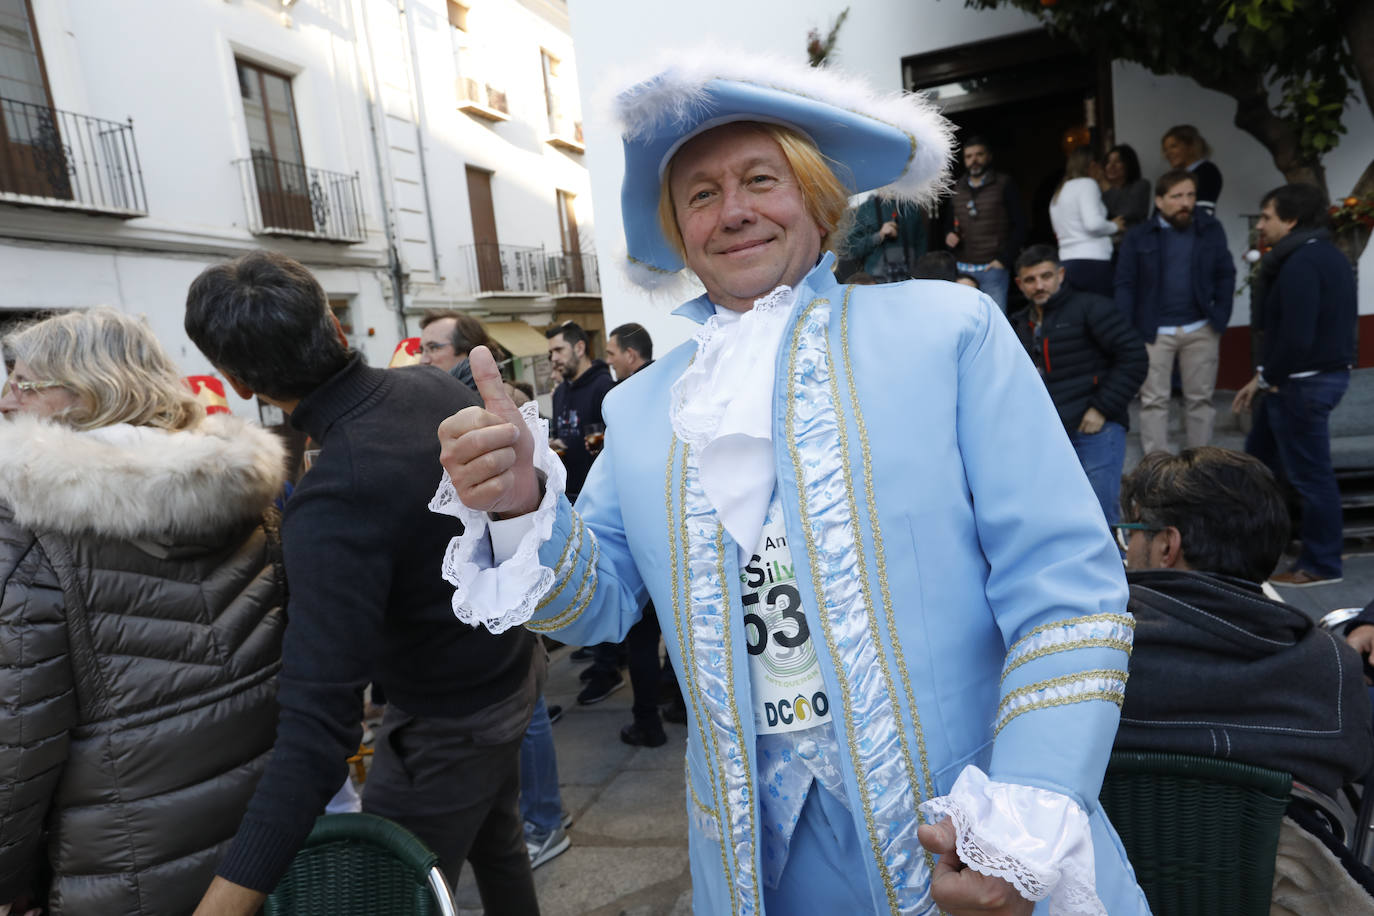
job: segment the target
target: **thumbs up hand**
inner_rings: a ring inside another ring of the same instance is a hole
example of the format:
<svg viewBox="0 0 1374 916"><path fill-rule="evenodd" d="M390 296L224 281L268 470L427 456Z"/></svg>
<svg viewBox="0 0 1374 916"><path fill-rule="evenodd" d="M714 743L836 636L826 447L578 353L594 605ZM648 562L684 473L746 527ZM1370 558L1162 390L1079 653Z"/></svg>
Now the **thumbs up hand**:
<svg viewBox="0 0 1374 916"><path fill-rule="evenodd" d="M442 422L438 431L441 447L441 460L463 505L473 510L513 517L534 511L540 502L540 489L533 463L533 438L519 410L510 399L490 351L480 345L469 353L470 366L477 389L486 406L465 408Z"/></svg>

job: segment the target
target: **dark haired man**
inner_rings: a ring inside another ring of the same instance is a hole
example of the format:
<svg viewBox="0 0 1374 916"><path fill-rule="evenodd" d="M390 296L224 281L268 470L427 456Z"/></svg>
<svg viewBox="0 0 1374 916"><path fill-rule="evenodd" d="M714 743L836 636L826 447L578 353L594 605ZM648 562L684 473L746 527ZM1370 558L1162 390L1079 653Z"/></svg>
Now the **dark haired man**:
<svg viewBox="0 0 1374 916"><path fill-rule="evenodd" d="M475 392L475 387L467 357L474 346L488 345L488 337L480 321L472 316L455 310L430 310L423 315L420 322L421 334L421 364L433 365L448 372Z"/></svg>
<svg viewBox="0 0 1374 916"><path fill-rule="evenodd" d="M1160 451L1146 456L1122 483L1123 522L1116 527L1125 550L1136 634L1116 747L1126 749L1167 751L1221 757L1289 772L1299 781L1329 795L1366 772L1371 760L1371 712L1359 662L1353 650L1297 609L1265 597L1259 584L1275 566L1288 539L1289 516L1271 472L1251 455L1204 446L1174 456Z"/></svg>
<svg viewBox="0 0 1374 916"><path fill-rule="evenodd" d="M1135 641L1115 747L1122 750L1170 752L1220 758L1286 772L1303 786L1330 797L1367 773L1371 760L1371 708L1357 652L1296 608L1267 598L1259 586L1288 542L1289 516L1271 472L1251 455L1203 446L1174 456L1163 452L1148 454L1123 481L1119 538L1126 550ZM1273 895L1274 913L1365 913L1374 908L1374 876L1346 853L1323 821L1295 796L1281 829Z"/></svg>
<svg viewBox="0 0 1374 916"><path fill-rule="evenodd" d="M1217 373L1220 339L1230 320L1236 273L1222 225L1204 209L1197 209L1197 178L1189 171L1177 168L1160 177L1155 186L1156 217L1127 231L1119 252L1115 281L1115 302L1146 343L1150 367L1141 392L1140 432L1144 453L1168 449L1168 417L1174 364L1179 367L1185 405L1186 445L1191 448L1210 443L1215 415L1212 399Z"/></svg>
<svg viewBox="0 0 1374 916"><path fill-rule="evenodd" d="M198 914L251 914L274 887L347 771L345 760L358 747L363 687L376 676L387 685L389 701L363 799L364 810L394 819L412 830L439 855L446 874L455 882L465 860L472 862L487 912L533 913L538 911L518 803L518 750L542 680L543 665L530 636L516 629L498 636L454 619L448 585L436 575L450 540L462 527L427 510L440 451L431 429L454 409L479 403L474 393L448 375L421 368L371 369L348 347L318 283L302 265L278 254L257 252L204 270L188 292L185 325L188 335L238 392L278 406L320 445L320 454L286 503L282 535L290 593L279 692L280 716L273 756Z"/></svg>
<svg viewBox="0 0 1374 916"><path fill-rule="evenodd" d="M1016 263L1016 283L1030 304L1010 319L1043 379L1109 525L1117 521L1119 485L1124 462L1129 403L1145 378L1149 363L1143 343L1109 298L1065 285L1065 271L1054 248L1035 244L1021 254Z"/></svg>
<svg viewBox="0 0 1374 916"><path fill-rule="evenodd" d="M638 371L648 366L653 360L653 349L651 336L643 326L637 323L632 322L618 326L609 333L606 348L606 361L613 372L617 381L623 381Z"/></svg>
<svg viewBox="0 0 1374 916"><path fill-rule="evenodd" d="M1292 569L1271 578L1275 584L1302 587L1341 581L1343 522L1339 491L1330 454L1329 416L1346 391L1355 355L1356 287L1352 265L1331 242L1326 224L1327 200L1321 189L1309 184L1287 184L1264 196L1257 231L1270 250L1262 260L1254 285L1252 327L1262 329L1261 362L1253 379L1236 394L1232 410L1242 411L1254 404L1254 422L1245 448L1293 485L1301 501L1301 551Z"/></svg>
<svg viewBox="0 0 1374 916"><path fill-rule="evenodd" d="M570 501L575 502L595 458L585 445L587 428L590 424L604 424L601 407L605 397L615 384L606 362L590 359L590 338L578 324L569 321L546 332L551 362L563 380L552 393L552 441L567 472L566 493ZM591 666L582 673L585 685L576 698L579 705L591 705L600 702L625 684L620 672L620 643L602 643L593 647Z"/></svg>
<svg viewBox="0 0 1374 916"><path fill-rule="evenodd" d="M1009 269L1026 236L1026 220L1019 190L1009 176L991 169L992 153L988 142L980 136L972 136L965 140L962 157L967 173L956 182L952 199L946 203L944 214L945 243L958 260L958 271L976 276L981 290L990 296L1005 313L1009 286Z"/></svg>

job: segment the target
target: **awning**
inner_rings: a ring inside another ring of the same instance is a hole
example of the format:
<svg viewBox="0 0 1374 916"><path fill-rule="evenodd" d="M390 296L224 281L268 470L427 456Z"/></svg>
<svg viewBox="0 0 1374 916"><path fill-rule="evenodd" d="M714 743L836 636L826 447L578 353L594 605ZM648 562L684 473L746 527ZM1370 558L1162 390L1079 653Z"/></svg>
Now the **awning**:
<svg viewBox="0 0 1374 916"><path fill-rule="evenodd" d="M524 357L540 355L546 355L548 351L548 341L542 333L524 321L484 321L483 326L491 337L514 357Z"/></svg>

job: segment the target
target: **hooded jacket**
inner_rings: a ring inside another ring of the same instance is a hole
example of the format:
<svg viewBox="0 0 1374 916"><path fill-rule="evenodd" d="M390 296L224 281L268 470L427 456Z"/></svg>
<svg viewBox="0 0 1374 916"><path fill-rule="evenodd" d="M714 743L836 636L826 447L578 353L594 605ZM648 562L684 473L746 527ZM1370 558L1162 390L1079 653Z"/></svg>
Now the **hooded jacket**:
<svg viewBox="0 0 1374 916"><path fill-rule="evenodd" d="M213 876L216 863L235 831L273 742L284 591L273 524L264 516L283 484L284 452L276 436L231 417L208 417L193 431L174 432L123 425L82 432L23 415L0 424L0 692L6 707L0 722L0 904L45 889L34 884L45 852L53 876L47 900L51 914L189 914Z"/></svg>
<svg viewBox="0 0 1374 916"><path fill-rule="evenodd" d="M1332 796L1342 785L1363 776L1371 762L1371 710L1358 655L1341 638L1325 631L1299 610L1266 598L1254 584L1230 577L1190 571L1150 570L1129 573L1131 611L1136 619L1135 644L1116 743L1118 749L1173 752L1217 757L1288 772L1297 780Z"/></svg>

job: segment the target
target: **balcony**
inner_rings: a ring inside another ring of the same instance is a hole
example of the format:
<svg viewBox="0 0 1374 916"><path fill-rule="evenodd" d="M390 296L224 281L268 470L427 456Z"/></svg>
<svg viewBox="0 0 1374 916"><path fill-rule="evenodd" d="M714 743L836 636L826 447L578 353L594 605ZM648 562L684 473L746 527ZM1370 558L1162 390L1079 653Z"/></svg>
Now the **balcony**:
<svg viewBox="0 0 1374 916"><path fill-rule="evenodd" d="M490 85L471 78L460 78L457 85L459 101L459 110L487 120L497 122L509 120L509 111L506 94Z"/></svg>
<svg viewBox="0 0 1374 916"><path fill-rule="evenodd" d="M125 219L147 215L147 203L132 123L105 120L34 104L0 98L0 202L110 216Z"/></svg>
<svg viewBox="0 0 1374 916"><path fill-rule="evenodd" d="M542 297L548 294L548 261L544 247L513 246L496 243L477 243L459 248L460 261L465 272L466 289L479 294L516 294L526 297Z"/></svg>
<svg viewBox="0 0 1374 916"><path fill-rule="evenodd" d="M555 114L550 116L550 134L546 142L565 151L582 154L586 151L583 136L582 122L573 120L564 116Z"/></svg>
<svg viewBox="0 0 1374 916"><path fill-rule="evenodd" d="M548 260L548 291L557 297L589 295L600 296L599 277L596 254L589 254L564 252L560 254L551 255Z"/></svg>
<svg viewBox="0 0 1374 916"><path fill-rule="evenodd" d="M275 159L255 151L250 158L237 160L248 216L248 228L255 235L284 236L352 244L365 241L366 236L358 175L331 172Z"/></svg>

